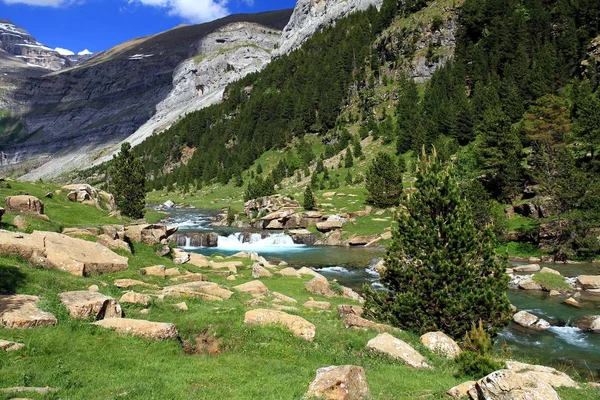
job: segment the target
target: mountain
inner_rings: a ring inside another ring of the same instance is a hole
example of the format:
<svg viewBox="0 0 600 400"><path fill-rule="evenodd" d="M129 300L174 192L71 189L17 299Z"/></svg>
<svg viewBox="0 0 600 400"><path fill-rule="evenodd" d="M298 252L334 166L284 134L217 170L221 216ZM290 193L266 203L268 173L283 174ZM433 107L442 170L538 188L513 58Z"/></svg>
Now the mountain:
<svg viewBox="0 0 600 400"><path fill-rule="evenodd" d="M71 65L70 61L54 50L45 46L39 42L24 29L17 26L8 20L0 20L0 48L9 54L19 59L29 66L37 67L53 71L57 71Z"/></svg>
<svg viewBox="0 0 600 400"><path fill-rule="evenodd" d="M201 106L204 101L211 102L220 100L218 93L228 83L260 68L270 60L270 51L274 48L281 31L290 19L292 9L254 14L233 15L201 25L183 26L155 35L134 39L94 56L82 64L41 76L32 76L13 84L14 88L0 93L0 103L3 107L0 126L14 125L17 120L19 127L0 133L0 170L22 172L32 171L24 178L33 179L58 175L73 169L89 166L93 157L100 158L103 150L119 143L134 133L157 113L158 104L158 115L145 132L149 134L176 119L189 107L188 101L197 96L205 98L196 101ZM24 36L23 29L12 29ZM188 89L177 90L180 86Z"/></svg>

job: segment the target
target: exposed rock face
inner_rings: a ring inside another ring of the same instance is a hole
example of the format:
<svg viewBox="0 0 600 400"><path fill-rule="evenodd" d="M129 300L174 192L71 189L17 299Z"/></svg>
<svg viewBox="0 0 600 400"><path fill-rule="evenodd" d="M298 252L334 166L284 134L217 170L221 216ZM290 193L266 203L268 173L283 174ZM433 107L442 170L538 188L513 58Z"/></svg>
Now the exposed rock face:
<svg viewBox="0 0 600 400"><path fill-rule="evenodd" d="M398 339L387 333L383 333L368 342L367 348L371 350L386 354L396 359L401 360L411 367L416 368L431 368L425 361L424 357L408 344L402 340Z"/></svg>
<svg viewBox="0 0 600 400"><path fill-rule="evenodd" d="M431 332L423 335L420 338L421 343L430 350L435 353L440 354L449 359L453 359L459 356L462 351L457 343L451 338L442 332Z"/></svg>
<svg viewBox="0 0 600 400"><path fill-rule="evenodd" d="M345 1L333 0L299 0L288 24L285 28L279 42L279 46L273 55L278 56L289 53L299 47L316 32L332 24L337 20L342 18L356 11L365 10L372 5L380 8L384 0L349 0Z"/></svg>
<svg viewBox="0 0 600 400"><path fill-rule="evenodd" d="M101 209L105 209L111 211L117 210L117 206L113 195L104 191L95 188L87 184L73 184L62 187L68 193L67 197L70 201L93 205Z"/></svg>
<svg viewBox="0 0 600 400"><path fill-rule="evenodd" d="M60 70L70 65L70 61L56 52L56 51L45 46L39 42L24 29L6 20L0 20L0 49L1 49L21 60L24 64L42 68L47 72Z"/></svg>
<svg viewBox="0 0 600 400"><path fill-rule="evenodd" d="M367 384L365 372L362 367L347 365L343 366L332 366L318 369L315 380L311 383L304 398L323 398L327 400L366 400L371 399L371 394Z"/></svg>
<svg viewBox="0 0 600 400"><path fill-rule="evenodd" d="M583 288L587 290L592 289L600 289L600 275L581 275L577 277L577 281Z"/></svg>
<svg viewBox="0 0 600 400"><path fill-rule="evenodd" d="M113 298L94 291L74 291L72 292L65 292L60 294L61 303L66 307L71 317L75 319L85 319L92 318L98 320L106 318L122 318L122 311L118 302Z"/></svg>
<svg viewBox="0 0 600 400"><path fill-rule="evenodd" d="M174 339L179 335L174 324L168 323L150 322L150 321L120 318L108 318L94 323L94 325L114 330L118 333L152 339L161 340Z"/></svg>
<svg viewBox="0 0 600 400"><path fill-rule="evenodd" d="M128 266L128 259L118 255L100 244L70 237L57 233L36 231L31 234L16 234L12 232L0 231L0 254L19 255L33 264L43 267L61 270L77 276L85 276L126 270Z"/></svg>
<svg viewBox="0 0 600 400"><path fill-rule="evenodd" d="M165 225L157 224L144 224L140 225L131 225L125 227L125 235L131 240L151 246L159 244L164 240L166 240L175 233L177 232L178 228L176 227L169 227Z"/></svg>
<svg viewBox="0 0 600 400"><path fill-rule="evenodd" d="M56 325L57 321L55 317L51 313L43 311L36 306L40 298L36 296L20 295L8 295L6 296L0 296L0 323L4 328L13 329L18 329L51 326Z"/></svg>
<svg viewBox="0 0 600 400"><path fill-rule="evenodd" d="M30 78L14 85L6 97L7 104L18 113L25 129L10 143L1 143L0 150L4 155L1 168L36 168L23 177L30 180L55 176L73 169L87 167L95 160L102 162L102 156L118 150L119 144L133 134L157 112L157 105L162 104L159 115L154 124L146 127L143 134L131 139L137 144L143 136L165 130L181 115L186 113L187 94L181 97L179 92L170 93L179 86L182 92L192 88L193 109L220 101L224 85L262 67L269 54L260 47L269 41L254 39L266 37L275 44L276 36L275 31L282 29L289 20L291 9L249 15L232 15L219 20L199 25L182 26L156 35L135 39L97 55L78 67L64 70L59 73ZM212 58L207 57L197 66L192 65L194 57L201 54L200 41L212 34L214 44L218 44L224 53L215 50ZM253 23L246 35L231 29L227 32L214 32L229 25L244 22ZM236 34L239 42L233 43L227 39ZM186 60L186 64L175 72L178 66ZM201 87L206 78L207 90ZM218 35L226 40L220 44ZM205 73L217 75L201 77Z"/></svg>
<svg viewBox="0 0 600 400"><path fill-rule="evenodd" d="M303 318L298 316L288 314L281 311L262 309L256 309L247 312L245 315L244 323L248 324L269 325L282 325L292 332L296 336L309 341L313 340L315 336L315 326Z"/></svg>
<svg viewBox="0 0 600 400"><path fill-rule="evenodd" d="M511 361L507 361L506 364L507 369L520 373L527 373L535 376L539 379L547 383L554 388L563 387L578 387L577 383L565 373L550 367L538 365L534 365Z"/></svg>
<svg viewBox="0 0 600 400"><path fill-rule="evenodd" d="M530 373L520 373L510 370L501 370L492 373L477 382L472 392L481 399L500 400L559 400L560 398L554 389L547 383Z"/></svg>

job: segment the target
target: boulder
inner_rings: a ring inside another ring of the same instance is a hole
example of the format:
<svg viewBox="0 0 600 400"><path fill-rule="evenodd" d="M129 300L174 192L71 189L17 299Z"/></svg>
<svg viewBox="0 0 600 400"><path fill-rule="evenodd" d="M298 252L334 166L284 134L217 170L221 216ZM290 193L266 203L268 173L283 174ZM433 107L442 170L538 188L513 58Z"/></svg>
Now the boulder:
<svg viewBox="0 0 600 400"><path fill-rule="evenodd" d="M572 297L566 299L562 302L568 305L573 306L577 308L581 308L583 307L582 304Z"/></svg>
<svg viewBox="0 0 600 400"><path fill-rule="evenodd" d="M65 228L62 230L62 234L72 237L85 236L99 236L100 232L98 228L90 227L73 227L69 228Z"/></svg>
<svg viewBox="0 0 600 400"><path fill-rule="evenodd" d="M260 264L257 263L253 265L252 270L252 278L256 279L263 278L268 278L272 277L272 274L265 268L260 265Z"/></svg>
<svg viewBox="0 0 600 400"><path fill-rule="evenodd" d="M306 283L305 288L310 292L314 294L329 298L338 296L338 293L337 293L331 289L329 282L325 277L321 276L317 276L311 280Z"/></svg>
<svg viewBox="0 0 600 400"><path fill-rule="evenodd" d="M186 303L184 302L182 302L180 303L172 305L178 309L178 310L183 311L188 311L189 309Z"/></svg>
<svg viewBox="0 0 600 400"><path fill-rule="evenodd" d="M343 318L347 316L347 315L351 315L362 316L362 315L364 311L363 307L354 305L338 305L338 314L340 318Z"/></svg>
<svg viewBox="0 0 600 400"><path fill-rule="evenodd" d="M118 255L100 244L70 237L65 235L49 232L40 232L36 231L31 234L24 234L0 231L0 254L20 256L35 265L65 271L77 276L88 276L94 274L109 273L122 271L128 269L128 259Z"/></svg>
<svg viewBox="0 0 600 400"><path fill-rule="evenodd" d="M329 400L367 400L372 398L367 383L364 368L351 365L345 365L343 366L332 366L318 369L315 379L310 385L304 398L317 398Z"/></svg>
<svg viewBox="0 0 600 400"><path fill-rule="evenodd" d="M514 323L515 322L521 326L526 328L535 330L542 331L550 329L551 325L547 321L536 316L526 311L520 311L513 316Z"/></svg>
<svg viewBox="0 0 600 400"><path fill-rule="evenodd" d="M581 275L577 277L577 281L583 288L587 290L592 289L600 289L600 275Z"/></svg>
<svg viewBox="0 0 600 400"><path fill-rule="evenodd" d="M138 304L146 306L151 302L151 297L148 295L137 293L133 291L130 291L123 294L119 301L122 303Z"/></svg>
<svg viewBox="0 0 600 400"><path fill-rule="evenodd" d="M163 288L162 293L163 295L173 297L180 297L201 298L210 301L221 301L229 299L234 293L219 286L218 284L210 282L190 282Z"/></svg>
<svg viewBox="0 0 600 400"><path fill-rule="evenodd" d="M0 325L8 329L17 329L53 326L57 324L57 320L51 313L43 311L36 306L40 298L36 296L20 295L0 295Z"/></svg>
<svg viewBox="0 0 600 400"><path fill-rule="evenodd" d="M450 389L445 393L453 399L463 399L469 397L469 392L474 389L476 382L474 381L467 381Z"/></svg>
<svg viewBox="0 0 600 400"><path fill-rule="evenodd" d="M543 267L540 272L541 273L548 273L557 275L561 275L562 274L558 271L554 269L546 267Z"/></svg>
<svg viewBox="0 0 600 400"><path fill-rule="evenodd" d="M181 274L178 268L169 268L171 269L167 269L163 272L165 272L165 277L170 276L177 276L181 275Z"/></svg>
<svg viewBox="0 0 600 400"><path fill-rule="evenodd" d="M364 246L378 239L378 235L372 235L370 236L355 236L351 238L346 243L350 246Z"/></svg>
<svg viewBox="0 0 600 400"><path fill-rule="evenodd" d="M162 205L166 208L172 208L176 205L175 204L173 201L169 200L168 200Z"/></svg>
<svg viewBox="0 0 600 400"><path fill-rule="evenodd" d="M117 288L125 289L136 286L146 287L158 289L158 286L150 284L147 283L142 281L130 279L119 279L114 281L114 286L119 287Z"/></svg>
<svg viewBox="0 0 600 400"><path fill-rule="evenodd" d="M176 276L172 278L171 279L172 282L198 282L207 280L202 273L192 273L188 271L186 271L186 273L182 275Z"/></svg>
<svg viewBox="0 0 600 400"><path fill-rule="evenodd" d="M246 312L245 316L244 323L248 324L269 325L282 325L289 330L296 336L309 341L313 340L315 336L315 326L303 318L280 311L263 309L257 309Z"/></svg>
<svg viewBox="0 0 600 400"><path fill-rule="evenodd" d="M248 293L256 298L265 296L269 293L269 289L259 280L255 280L236 286L232 288L236 290L244 293Z"/></svg>
<svg viewBox="0 0 600 400"><path fill-rule="evenodd" d="M587 316L578 319L575 323L575 326L583 330L593 332L600 333L600 316Z"/></svg>
<svg viewBox="0 0 600 400"><path fill-rule="evenodd" d="M155 265L157 266L152 266L143 268L138 271L142 276L146 275L151 276L156 276L164 278L166 277L166 267L163 265ZM179 271L177 271L177 276L179 273Z"/></svg>
<svg viewBox="0 0 600 400"><path fill-rule="evenodd" d="M24 348L24 344L9 341L0 339L0 351L10 352L14 351L18 351Z"/></svg>
<svg viewBox="0 0 600 400"><path fill-rule="evenodd" d="M44 204L37 198L33 196L27 195L21 195L17 196L10 196L5 198L6 208L7 211L11 211L18 212L34 216L40 216L44 215Z"/></svg>
<svg viewBox="0 0 600 400"><path fill-rule="evenodd" d="M213 269L226 269L235 274L237 273L237 268L242 266L243 268L244 264L240 262L212 262L212 260L209 264L209 267Z"/></svg>
<svg viewBox="0 0 600 400"><path fill-rule="evenodd" d="M190 258L188 262L190 264L201 268L210 266L210 265L206 257L200 254L196 253L189 253Z"/></svg>
<svg viewBox="0 0 600 400"><path fill-rule="evenodd" d="M330 221L320 222L316 224L317 228L318 231L324 233L339 229L341 229L343 225L341 221L337 220L333 220L335 221Z"/></svg>
<svg viewBox="0 0 600 400"><path fill-rule="evenodd" d="M425 358L407 343L387 333L383 333L370 340L367 344L368 349L388 355L393 358L402 361L409 366L415 368L432 368L425 362Z"/></svg>
<svg viewBox="0 0 600 400"><path fill-rule="evenodd" d="M270 230L280 230L284 229L284 224L278 220L275 219L275 220L268 221L270 222L265 227L265 229Z"/></svg>
<svg viewBox="0 0 600 400"><path fill-rule="evenodd" d="M458 344L451 338L442 332L430 332L421 336L420 340L423 345L433 352L441 355L445 357L450 359L454 359L460 355L462 351Z"/></svg>
<svg viewBox="0 0 600 400"><path fill-rule="evenodd" d="M565 373L550 367L538 365L534 365L512 361L506 361L506 369L519 373L527 373L535 376L548 384L554 388L565 387L570 387L574 388L578 387L577 383Z"/></svg>
<svg viewBox="0 0 600 400"><path fill-rule="evenodd" d="M311 298L303 304L305 308L314 309L320 309L327 310L331 308L331 303L324 301L316 301Z"/></svg>
<svg viewBox="0 0 600 400"><path fill-rule="evenodd" d="M278 292L272 292L271 294L275 299L281 302L288 303L297 304L297 300L293 299L295 298L290 297Z"/></svg>
<svg viewBox="0 0 600 400"><path fill-rule="evenodd" d="M121 318L123 314L119 303L113 298L94 291L73 291L60 293L60 301L67 309L71 318L78 319L85 319L92 318L96 320L100 320L106 318Z"/></svg>
<svg viewBox="0 0 600 400"><path fill-rule="evenodd" d="M517 266L513 267L513 271L516 272L522 273L529 272L537 272L541 269L539 265L537 264L528 264L530 265L525 265Z"/></svg>
<svg viewBox="0 0 600 400"><path fill-rule="evenodd" d="M523 290L543 290L542 286L531 278L529 278L519 282L518 287Z"/></svg>
<svg viewBox="0 0 600 400"><path fill-rule="evenodd" d="M164 240L168 240L168 238L178 231L178 227L169 227L165 225L157 224L142 224L140 225L131 225L125 227L125 235L131 240L151 246L159 244Z"/></svg>
<svg viewBox="0 0 600 400"><path fill-rule="evenodd" d="M364 329L372 329L381 332L397 330L397 329L391 326L374 322L366 319L360 316L352 314L347 314L342 318L345 328Z"/></svg>
<svg viewBox="0 0 600 400"><path fill-rule="evenodd" d="M299 278L301 277L300 273L295 269L291 267L288 267L276 272L276 274L283 276L291 276Z"/></svg>
<svg viewBox="0 0 600 400"><path fill-rule="evenodd" d="M540 379L536 375L529 373L521 373L506 369L493 372L476 383L473 391L480 399L501 400L560 400L560 398L554 389L547 383Z"/></svg>
<svg viewBox="0 0 600 400"><path fill-rule="evenodd" d="M180 249L175 248L171 250L173 261L175 264L180 265L184 264L190 261L191 257L191 254Z"/></svg>
<svg viewBox="0 0 600 400"><path fill-rule="evenodd" d="M5 213L5 209L1 207L0 208L0 221L1 223L2 217Z"/></svg>
<svg viewBox="0 0 600 400"><path fill-rule="evenodd" d="M105 234L103 234L98 237L97 243L101 244L110 249L115 250L122 250L130 253L132 252L129 243L123 240L117 238L117 239Z"/></svg>
<svg viewBox="0 0 600 400"><path fill-rule="evenodd" d="M318 276L323 277L322 275L311 269L306 267L303 267L296 271L302 276L303 275L308 275L316 277Z"/></svg>
<svg viewBox="0 0 600 400"><path fill-rule="evenodd" d="M150 339L163 340L170 339L174 339L179 335L174 324L168 323L151 322L151 321L120 318L108 318L94 323L94 325L113 330L121 334L125 334Z"/></svg>

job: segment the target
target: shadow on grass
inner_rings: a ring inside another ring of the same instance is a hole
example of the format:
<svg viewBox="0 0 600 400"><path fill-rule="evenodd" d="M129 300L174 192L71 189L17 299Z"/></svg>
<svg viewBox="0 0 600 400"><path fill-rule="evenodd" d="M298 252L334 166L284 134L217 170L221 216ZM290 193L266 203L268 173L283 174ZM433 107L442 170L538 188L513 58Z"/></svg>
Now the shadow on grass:
<svg viewBox="0 0 600 400"><path fill-rule="evenodd" d="M17 267L4 264L0 261L0 294L14 294L25 279L25 274Z"/></svg>

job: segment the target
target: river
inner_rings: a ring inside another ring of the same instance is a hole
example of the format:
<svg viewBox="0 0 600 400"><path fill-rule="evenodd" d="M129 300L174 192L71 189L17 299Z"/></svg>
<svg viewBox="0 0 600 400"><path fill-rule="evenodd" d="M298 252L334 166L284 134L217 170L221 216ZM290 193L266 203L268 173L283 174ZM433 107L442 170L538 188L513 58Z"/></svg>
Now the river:
<svg viewBox="0 0 600 400"><path fill-rule="evenodd" d="M180 227L180 233L195 232L217 232L219 236L217 247L188 247L187 250L207 255L218 253L226 256L242 251L255 251L274 264L284 261L294 268L309 267L331 279L335 279L341 284L360 291L364 283L380 289L379 276L372 268L385 253L385 249L376 249L310 246L294 244L290 237L281 233L267 233L263 231L255 231L245 235L239 234L239 229L209 227L210 219L217 213L213 210L183 209L173 209L165 222ZM526 310L549 321L553 326L549 331L543 332L530 331L512 323L499 334L495 342L498 349L528 362L554 366L566 371L576 371L587 379L600 377L600 334L587 333L568 325L578 317L600 314L600 302L584 302L584 308L580 309L564 304L562 297L550 297L548 293L536 291L508 290L509 300L520 310ZM570 264L568 265L548 265L569 278L582 274L600 275L600 264Z"/></svg>

